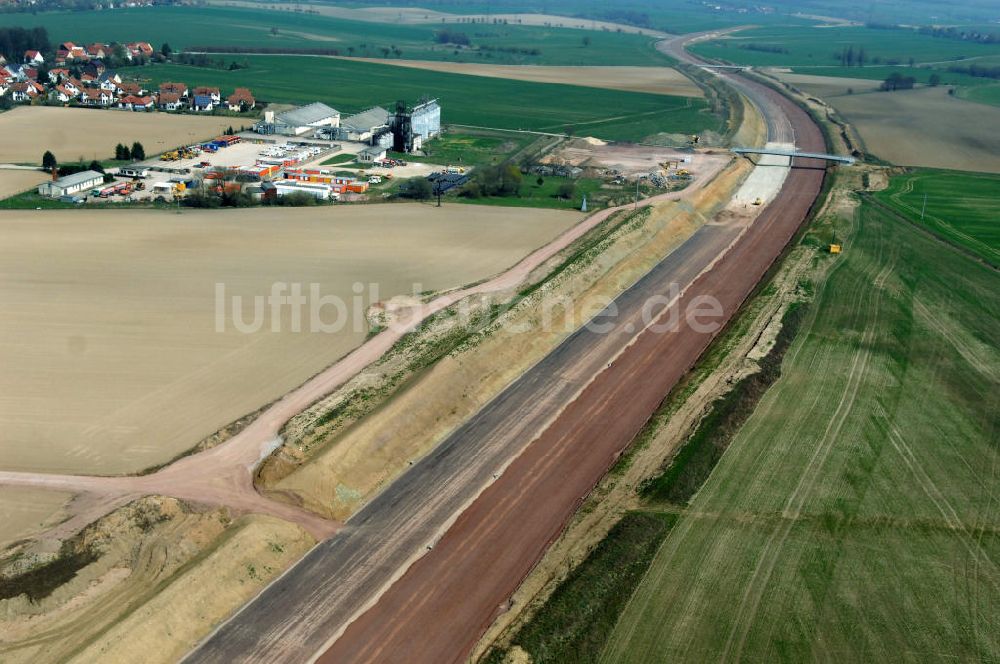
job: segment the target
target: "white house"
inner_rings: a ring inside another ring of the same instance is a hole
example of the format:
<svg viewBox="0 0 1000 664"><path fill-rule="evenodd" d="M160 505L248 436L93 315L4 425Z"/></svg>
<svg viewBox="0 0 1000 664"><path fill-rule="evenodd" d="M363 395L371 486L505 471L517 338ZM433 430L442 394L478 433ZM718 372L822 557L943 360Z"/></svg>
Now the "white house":
<svg viewBox="0 0 1000 664"><path fill-rule="evenodd" d="M214 105L220 104L222 98L219 88L202 86L194 88L192 95L196 97L200 96L205 97L209 97Z"/></svg>
<svg viewBox="0 0 1000 664"><path fill-rule="evenodd" d="M24 55L24 63L29 65L36 66L44 64L44 58L40 52L36 50L27 50Z"/></svg>
<svg viewBox="0 0 1000 664"><path fill-rule="evenodd" d="M103 183L103 174L88 170L63 177L58 179L45 182L39 185L37 190L39 195L48 196L52 198L75 194L96 187Z"/></svg>

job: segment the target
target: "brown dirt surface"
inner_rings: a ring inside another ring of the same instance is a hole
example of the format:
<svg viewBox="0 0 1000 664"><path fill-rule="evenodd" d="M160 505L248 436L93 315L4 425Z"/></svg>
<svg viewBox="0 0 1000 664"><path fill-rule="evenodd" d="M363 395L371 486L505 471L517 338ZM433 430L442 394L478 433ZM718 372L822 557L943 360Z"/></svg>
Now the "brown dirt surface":
<svg viewBox="0 0 1000 664"><path fill-rule="evenodd" d="M62 161L102 159L113 157L116 143L131 144L136 141L142 142L148 156L170 148L215 136L240 120L229 117L203 116L160 113L141 113L94 109L31 106L16 108L0 115L0 163L15 163L38 164L44 152L49 149Z"/></svg>
<svg viewBox="0 0 1000 664"><path fill-rule="evenodd" d="M50 177L48 175L39 171L14 169L4 169L0 171L0 200L33 188Z"/></svg>
<svg viewBox="0 0 1000 664"><path fill-rule="evenodd" d="M294 332L286 306L280 330L243 334L230 323L221 334L215 328L215 283L226 283L228 295L242 295L247 303L270 292L272 282L319 283L322 293L353 302L353 283L378 284L379 295L364 293L364 304L414 289L442 290L482 279L503 270L580 219L580 213L480 206L372 206L285 210L278 219L268 210L192 212L71 210L0 213L0 260L6 276L0 288L8 322L0 333L0 391L9 396L0 407L0 446L5 470L108 474L132 473L167 461L233 421L284 394L362 343L369 332L365 320L335 333Z"/></svg>
<svg viewBox="0 0 1000 664"><path fill-rule="evenodd" d="M893 164L986 172L1000 172L1000 135L993 129L1000 125L1000 108L980 104L949 95L947 87L925 88L911 90L847 95L831 98L830 103L858 132L867 151Z"/></svg>
<svg viewBox="0 0 1000 664"><path fill-rule="evenodd" d="M768 72L783 82L787 83L807 94L825 99L849 95L848 90L852 90L854 94L877 91L882 82L870 79L837 77L792 73L787 71L773 70Z"/></svg>
<svg viewBox="0 0 1000 664"><path fill-rule="evenodd" d="M642 175L661 170L660 164L669 161L681 161L686 158L691 159L691 163L679 163L680 167L690 171L695 178L711 177L730 158L728 154L713 154L706 152L695 153L665 147L619 143L607 143L582 139L575 139L564 144L544 157L541 163L566 165L585 168L617 170L629 176Z"/></svg>
<svg viewBox="0 0 1000 664"><path fill-rule="evenodd" d="M225 511L196 512L171 499L151 497L136 501L87 527L75 540L76 546L96 551L99 556L47 597L31 603L24 595L0 602L0 660L14 663L48 661L115 661L174 662L218 621L261 589L267 582L311 547L315 541L296 526L266 517L246 517L231 523ZM23 553L22 559L40 555L30 548ZM8 563L5 573L21 562Z"/></svg>
<svg viewBox="0 0 1000 664"><path fill-rule="evenodd" d="M343 58L433 71L546 83L553 83L687 97L704 97L702 90L693 82L675 69L663 67L615 66L556 66L534 65L498 65L433 61L383 59Z"/></svg>

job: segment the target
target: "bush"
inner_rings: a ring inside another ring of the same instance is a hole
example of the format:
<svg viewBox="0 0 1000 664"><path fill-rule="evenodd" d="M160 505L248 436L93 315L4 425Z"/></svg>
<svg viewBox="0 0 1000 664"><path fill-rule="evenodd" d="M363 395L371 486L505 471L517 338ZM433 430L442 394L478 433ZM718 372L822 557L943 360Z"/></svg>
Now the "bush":
<svg viewBox="0 0 1000 664"><path fill-rule="evenodd" d="M424 177L414 177L407 180L400 188L399 194L403 197L418 200L428 200L433 194L433 188L430 182Z"/></svg>
<svg viewBox="0 0 1000 664"><path fill-rule="evenodd" d="M475 172L474 180L482 195L489 196L515 196L519 194L523 178L519 168L511 163L506 165L486 166L480 168Z"/></svg>
<svg viewBox="0 0 1000 664"><path fill-rule="evenodd" d="M576 192L576 184L568 181L561 184L560 185L557 191L557 197L564 199L569 199L573 198Z"/></svg>

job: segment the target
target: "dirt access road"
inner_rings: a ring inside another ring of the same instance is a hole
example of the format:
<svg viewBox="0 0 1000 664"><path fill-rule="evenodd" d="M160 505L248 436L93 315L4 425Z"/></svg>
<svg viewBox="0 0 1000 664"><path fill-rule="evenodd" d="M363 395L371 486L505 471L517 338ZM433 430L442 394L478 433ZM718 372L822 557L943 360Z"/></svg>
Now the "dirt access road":
<svg viewBox="0 0 1000 664"><path fill-rule="evenodd" d="M726 319L731 317L803 221L819 190L824 172L822 166L792 171L778 199L751 225L718 223L705 226L613 303L618 313L606 334L583 327L349 520L345 527L267 589L187 657L189 662L305 662L320 654L321 662L460 662L588 492L648 418L670 388L691 367L714 336L684 326L665 333L641 330L640 313L651 297L667 294L672 283L684 287L680 309L702 294L718 297ZM769 117L770 139L788 142L797 134L802 149L822 149L821 134L801 110L769 89L740 82Z"/></svg>

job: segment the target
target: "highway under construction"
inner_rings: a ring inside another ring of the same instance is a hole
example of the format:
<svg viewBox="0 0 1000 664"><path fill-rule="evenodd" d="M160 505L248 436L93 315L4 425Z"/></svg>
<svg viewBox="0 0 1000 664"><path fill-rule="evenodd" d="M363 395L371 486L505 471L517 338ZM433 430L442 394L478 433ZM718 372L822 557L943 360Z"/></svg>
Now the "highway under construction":
<svg viewBox="0 0 1000 664"><path fill-rule="evenodd" d="M365 506L340 531L321 544L201 643L187 658L187 662L462 662L499 610L621 451L625 449L672 387L692 367L717 333L680 325L666 331L646 327L643 306L679 286L676 302L663 302L656 312L665 313L668 304L683 307L704 296L713 297L721 306L721 323L733 316L799 228L819 194L824 175L823 163L800 157L788 173L779 193L750 224L718 222L705 225L615 300L609 328L600 333L582 327ZM767 122L768 141L793 145L798 152L822 154L825 148L821 133L806 112L775 91L732 72L717 73L755 105ZM660 44L664 51L691 62L683 47L689 37Z"/></svg>

